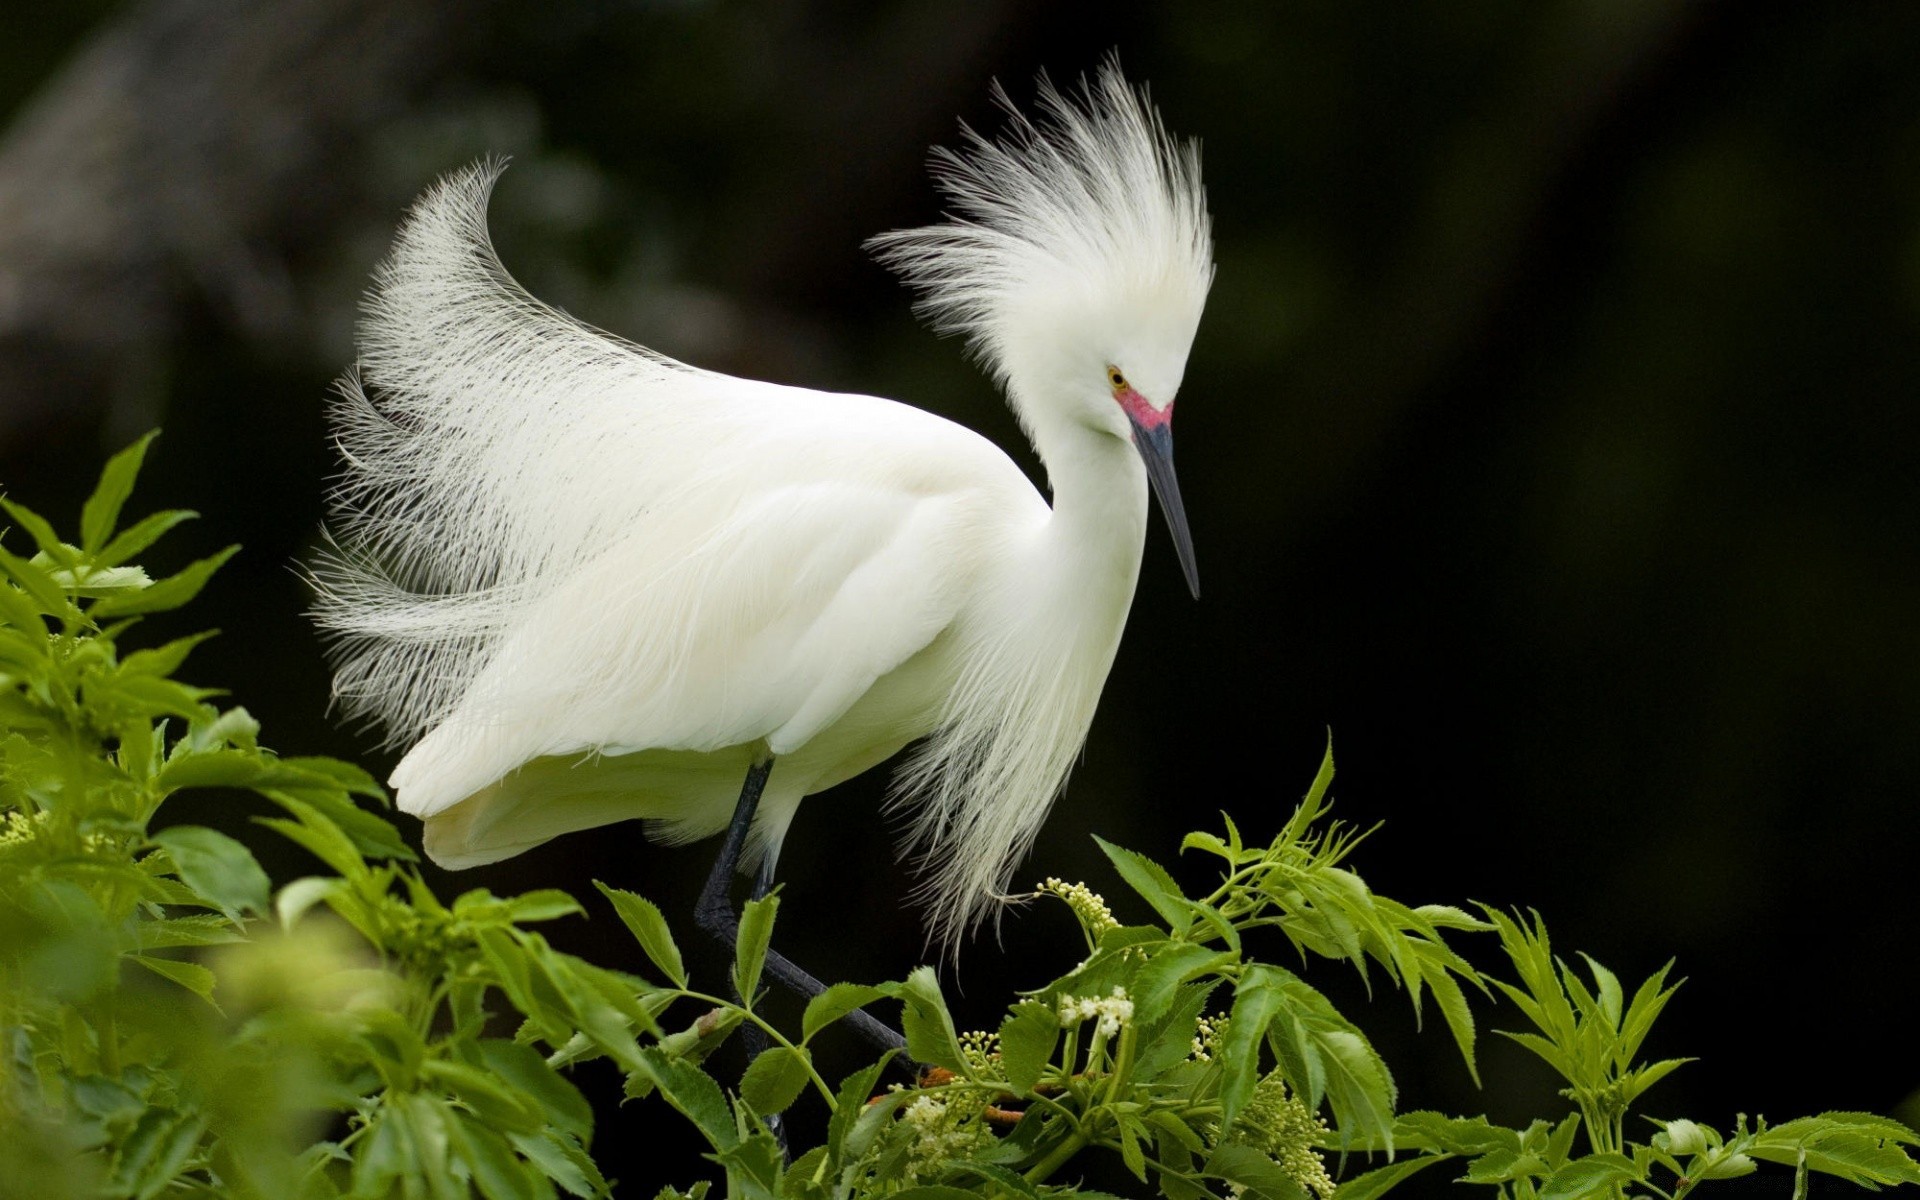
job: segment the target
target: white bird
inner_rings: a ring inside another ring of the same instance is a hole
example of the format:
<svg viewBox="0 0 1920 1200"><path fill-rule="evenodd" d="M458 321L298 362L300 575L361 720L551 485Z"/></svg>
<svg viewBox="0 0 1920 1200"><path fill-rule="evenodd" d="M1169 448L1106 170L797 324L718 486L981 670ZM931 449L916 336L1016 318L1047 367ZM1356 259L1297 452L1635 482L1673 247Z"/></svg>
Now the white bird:
<svg viewBox="0 0 1920 1200"><path fill-rule="evenodd" d="M935 151L934 174L955 209L946 223L882 235L870 247L922 294L920 309L941 332L960 332L1004 390L1047 470L1050 505L1001 449L959 424L891 400L746 380L693 368L590 327L534 299L509 277L489 243L485 206L500 167L483 163L444 179L414 205L365 305L357 368L342 381L332 416L346 467L332 499L331 548L316 566L318 623L340 639L336 694L350 713L376 719L407 752L390 777L399 808L424 820L426 853L452 869L502 860L562 834L639 817L654 836L677 844L733 829L702 910L742 863L761 862L762 889L799 802L919 743L896 780L934 936L950 946L992 910L1066 780L1085 738L1135 591L1152 484L1197 597L1193 556L1172 465L1170 418L1214 269L1196 145L1171 140L1153 107L1110 66L1066 96L1040 79L1038 121L1023 117L995 86L1010 123L998 140L965 131L960 151Z"/></svg>

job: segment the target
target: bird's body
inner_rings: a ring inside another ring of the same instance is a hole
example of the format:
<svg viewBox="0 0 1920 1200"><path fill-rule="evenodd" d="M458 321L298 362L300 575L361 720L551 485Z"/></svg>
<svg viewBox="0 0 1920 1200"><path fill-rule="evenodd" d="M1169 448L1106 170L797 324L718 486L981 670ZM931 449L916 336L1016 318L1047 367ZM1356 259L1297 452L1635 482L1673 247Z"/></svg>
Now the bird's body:
<svg viewBox="0 0 1920 1200"><path fill-rule="evenodd" d="M1144 336L1119 384L1124 339L1029 353L980 326L939 272L957 266L948 226L896 235L881 253L926 288L936 315L970 332L1000 373L1049 471L1051 506L998 447L953 422L893 401L754 382L696 370L582 325L526 296L497 263L485 232L485 202L497 169L480 167L450 177L418 203L382 272L362 329L360 366L335 414L349 469L336 499L335 551L320 569L322 623L346 639L338 692L413 745L390 777L401 809L424 818L429 855L453 868L499 860L566 832L642 817L667 840L693 840L725 829L748 767L773 758L753 833L760 850L774 855L800 801L927 739L902 776L901 803L915 805L914 842L931 860L935 929L951 936L976 919L1043 818L1081 745L1119 642L1141 561L1149 481L1135 444L1150 433L1162 439L1206 283L1204 209L1174 213L1173 279L1129 278L1117 332ZM1153 221L1167 202L1197 203L1197 190L1132 92L1112 73L1087 114L1051 97L1087 137L1132 135L1127 162ZM1091 371L1116 419L1050 403L1054 374ZM1140 289L1180 300L1160 329L1137 327Z"/></svg>

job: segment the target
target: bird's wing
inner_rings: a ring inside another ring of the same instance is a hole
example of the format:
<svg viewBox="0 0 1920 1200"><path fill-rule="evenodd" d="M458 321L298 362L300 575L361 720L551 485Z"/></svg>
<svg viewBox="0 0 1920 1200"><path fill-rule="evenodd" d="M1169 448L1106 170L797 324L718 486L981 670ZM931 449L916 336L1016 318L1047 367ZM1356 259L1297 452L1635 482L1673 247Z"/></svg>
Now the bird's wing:
<svg viewBox="0 0 1920 1200"><path fill-rule="evenodd" d="M918 650L950 619L970 563L1008 527L1044 517L1045 505L1003 454L967 430L899 404L743 381L686 367L582 325L532 299L504 273L486 237L485 202L497 169L480 166L445 180L415 206L379 276L362 325L360 372L344 381L335 423L347 468L334 498L333 552L316 567L319 621L342 639L336 691L350 710L382 722L396 742L458 726L495 749L408 799L408 808L457 802L459 781L508 758L587 747L707 746L766 737L778 750L832 721L873 678Z"/></svg>
<svg viewBox="0 0 1920 1200"><path fill-rule="evenodd" d="M723 496L711 488L641 522L631 535L545 593L499 639L455 706L403 761L393 778L403 810L425 816L457 802L531 758L593 751L616 754L642 750L714 751L763 741L777 757L798 749L844 714L878 679L923 649L953 621L987 546L991 494L969 488L925 491L890 482L817 476L779 483L756 480L748 491ZM900 725L874 734L899 741L930 729L935 712L897 713ZM748 478L779 465L750 452L738 461ZM823 456L841 448L816 445Z"/></svg>

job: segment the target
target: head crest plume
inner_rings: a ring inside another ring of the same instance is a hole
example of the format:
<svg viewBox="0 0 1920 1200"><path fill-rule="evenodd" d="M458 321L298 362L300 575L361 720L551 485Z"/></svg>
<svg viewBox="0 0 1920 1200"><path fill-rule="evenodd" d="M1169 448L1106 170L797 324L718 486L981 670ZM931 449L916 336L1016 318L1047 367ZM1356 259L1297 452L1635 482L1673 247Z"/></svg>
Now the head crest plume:
<svg viewBox="0 0 1920 1200"><path fill-rule="evenodd" d="M934 151L932 174L957 211L947 223L879 235L867 243L881 261L922 293L917 310L940 332L960 332L991 371L1005 382L1018 343L1088 311L1109 312L1117 305L1151 304L1161 313L1197 324L1212 277L1210 222L1201 181L1197 141L1174 142L1145 95L1128 84L1111 57L1092 80L1063 95L1042 73L1038 85L1038 121L1021 114L997 82L992 92L1011 120L996 140L963 127L964 146Z"/></svg>

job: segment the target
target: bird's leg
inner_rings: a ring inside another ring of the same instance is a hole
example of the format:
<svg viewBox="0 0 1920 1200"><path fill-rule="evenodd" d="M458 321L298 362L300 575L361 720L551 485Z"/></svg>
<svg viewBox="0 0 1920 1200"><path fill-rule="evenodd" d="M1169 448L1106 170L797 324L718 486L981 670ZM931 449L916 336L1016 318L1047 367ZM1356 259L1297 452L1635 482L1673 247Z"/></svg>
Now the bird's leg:
<svg viewBox="0 0 1920 1200"><path fill-rule="evenodd" d="M729 899L729 890L773 762L771 754L750 766L720 852L703 887L696 908L696 922L706 932L728 946L736 945L740 920ZM768 949L763 971L789 989L808 1000L826 990L825 985L778 952ZM843 1019L858 1035L881 1049L905 1049L904 1037L864 1011L855 1010ZM771 859L756 879L753 896L762 897L772 885Z"/></svg>

